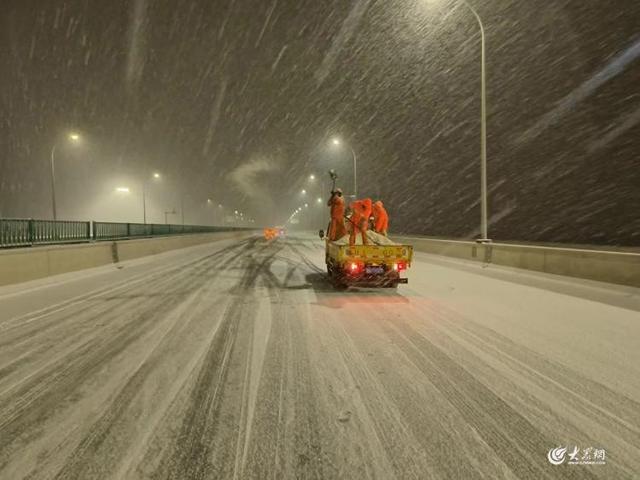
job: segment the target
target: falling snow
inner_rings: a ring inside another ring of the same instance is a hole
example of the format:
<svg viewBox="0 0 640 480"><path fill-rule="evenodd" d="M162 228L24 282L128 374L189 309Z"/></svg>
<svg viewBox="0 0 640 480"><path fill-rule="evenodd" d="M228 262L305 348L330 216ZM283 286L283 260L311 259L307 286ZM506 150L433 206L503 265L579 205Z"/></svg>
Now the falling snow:
<svg viewBox="0 0 640 480"><path fill-rule="evenodd" d="M0 161L0 217L51 218L50 159L54 144L59 217L139 222L142 184L148 183L149 216L156 222L184 202L187 223L216 222L211 205L247 212L265 225L283 223L302 202L299 192L304 186L325 199L330 185L326 170L337 169L340 184L349 194L353 184L351 147L358 156L358 195L382 198L391 215L391 230L447 237L476 236L480 217L480 36L477 22L465 5L456 0L360 1L272 0L136 0L128 2L89 2L78 0L35 2L9 0L2 2ZM501 0L492 2L469 0L484 22L487 46L488 175L490 234L493 239L581 244L640 244L640 4L635 0L599 2ZM306 227L322 226L321 215L308 215ZM69 132L80 132L82 141L72 145L66 140ZM117 186L127 186L132 193L126 198L114 194ZM154 171L163 172L159 182L148 181ZM343 139L340 146L329 144L333 135ZM316 185L307 184L310 173L318 175Z"/></svg>

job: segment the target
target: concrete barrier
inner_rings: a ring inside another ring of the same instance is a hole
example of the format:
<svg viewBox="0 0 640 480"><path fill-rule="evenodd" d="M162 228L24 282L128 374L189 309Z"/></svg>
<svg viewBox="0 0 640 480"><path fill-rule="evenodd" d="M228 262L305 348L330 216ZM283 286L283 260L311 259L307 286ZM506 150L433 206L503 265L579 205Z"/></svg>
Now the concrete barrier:
<svg viewBox="0 0 640 480"><path fill-rule="evenodd" d="M542 272L636 287L640 287L640 254L631 252L596 250L501 243L479 244L471 241L451 240L403 236L405 237L393 237L394 241L414 245L414 250L434 254Z"/></svg>
<svg viewBox="0 0 640 480"><path fill-rule="evenodd" d="M116 242L117 248L117 254L120 261L130 260L144 256L162 253L166 251L183 248L199 244L220 240L232 238L245 238L253 233L242 232L219 232L213 233L163 237Z"/></svg>
<svg viewBox="0 0 640 480"><path fill-rule="evenodd" d="M109 241L93 243L65 245L58 245L0 250L0 286L19 283L46 277L110 264L115 262L133 259L200 244L233 238L245 238L253 232L242 231L240 232L220 232L201 234L190 234L132 240Z"/></svg>

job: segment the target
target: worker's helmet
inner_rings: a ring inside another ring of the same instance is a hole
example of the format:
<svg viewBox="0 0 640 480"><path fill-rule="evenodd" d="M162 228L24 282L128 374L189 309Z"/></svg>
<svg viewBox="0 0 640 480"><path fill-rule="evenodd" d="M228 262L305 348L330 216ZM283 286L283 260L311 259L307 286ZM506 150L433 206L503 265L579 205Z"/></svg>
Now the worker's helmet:
<svg viewBox="0 0 640 480"><path fill-rule="evenodd" d="M340 189L339 187L335 189L334 192L334 193L342 195L343 191L342 193L341 187Z"/></svg>
<svg viewBox="0 0 640 480"><path fill-rule="evenodd" d="M379 207L383 207L383 204L381 200L379 200L375 202L374 205Z"/></svg>

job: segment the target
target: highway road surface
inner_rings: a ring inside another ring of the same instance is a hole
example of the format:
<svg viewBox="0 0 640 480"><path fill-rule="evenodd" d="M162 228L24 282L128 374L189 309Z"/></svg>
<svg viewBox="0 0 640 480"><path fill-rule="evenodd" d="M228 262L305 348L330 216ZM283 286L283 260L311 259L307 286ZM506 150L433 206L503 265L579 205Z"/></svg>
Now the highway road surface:
<svg viewBox="0 0 640 480"><path fill-rule="evenodd" d="M0 289L0 479L452 479L623 479L640 478L640 296L638 290L417 254L408 285L393 289L335 291L325 279L321 241L301 235L269 242L257 237L241 241L222 241L121 264ZM548 451L558 447L569 449L552 453L559 466L549 462Z"/></svg>

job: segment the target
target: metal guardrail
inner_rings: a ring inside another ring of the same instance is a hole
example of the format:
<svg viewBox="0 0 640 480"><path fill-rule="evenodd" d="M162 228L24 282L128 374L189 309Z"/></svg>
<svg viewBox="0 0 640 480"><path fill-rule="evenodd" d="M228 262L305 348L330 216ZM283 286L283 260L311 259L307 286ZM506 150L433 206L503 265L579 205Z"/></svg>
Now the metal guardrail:
<svg viewBox="0 0 640 480"><path fill-rule="evenodd" d="M69 243L86 241L90 241L91 222L73 221L56 221L24 219L0 219L0 247L12 247L27 246L39 244Z"/></svg>
<svg viewBox="0 0 640 480"><path fill-rule="evenodd" d="M169 235L204 233L240 230L245 230L249 228L188 225L156 224L125 223L82 221L61 221L26 219L0 219L0 248L11 247L25 247L35 245L89 242L150 237Z"/></svg>
<svg viewBox="0 0 640 480"><path fill-rule="evenodd" d="M30 245L31 241L30 229L28 220L10 220L0 219L0 246L6 247L10 247Z"/></svg>

